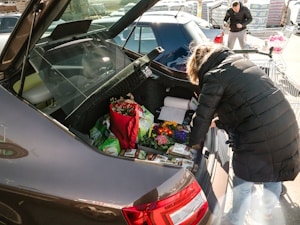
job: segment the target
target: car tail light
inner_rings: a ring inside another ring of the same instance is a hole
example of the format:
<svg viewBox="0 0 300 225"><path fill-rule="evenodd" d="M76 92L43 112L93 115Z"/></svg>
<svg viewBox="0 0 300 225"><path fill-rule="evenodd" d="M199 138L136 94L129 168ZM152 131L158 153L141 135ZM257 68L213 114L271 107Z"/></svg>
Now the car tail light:
<svg viewBox="0 0 300 225"><path fill-rule="evenodd" d="M223 42L224 32L222 32L222 33L217 35L214 39L214 43L217 43L222 44Z"/></svg>
<svg viewBox="0 0 300 225"><path fill-rule="evenodd" d="M196 224L202 219L208 210L208 204L205 196L201 188L198 183L195 181L183 190L170 197L146 204L130 207L123 208L123 213L129 225L141 225L148 224L146 225L161 224L178 224L182 225L187 224L191 225Z"/></svg>

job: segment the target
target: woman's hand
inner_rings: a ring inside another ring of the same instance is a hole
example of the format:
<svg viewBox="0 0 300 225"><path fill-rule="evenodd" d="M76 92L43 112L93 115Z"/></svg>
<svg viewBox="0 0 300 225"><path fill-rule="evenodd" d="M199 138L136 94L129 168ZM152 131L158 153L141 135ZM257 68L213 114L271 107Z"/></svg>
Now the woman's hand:
<svg viewBox="0 0 300 225"><path fill-rule="evenodd" d="M220 119L217 117L216 117L212 119L211 123L210 128L214 128L217 127L216 124L215 120L216 121Z"/></svg>
<svg viewBox="0 0 300 225"><path fill-rule="evenodd" d="M190 149L199 150L201 148L200 145L201 144L195 144L197 145L187 146L186 146L185 150L188 151L190 151Z"/></svg>

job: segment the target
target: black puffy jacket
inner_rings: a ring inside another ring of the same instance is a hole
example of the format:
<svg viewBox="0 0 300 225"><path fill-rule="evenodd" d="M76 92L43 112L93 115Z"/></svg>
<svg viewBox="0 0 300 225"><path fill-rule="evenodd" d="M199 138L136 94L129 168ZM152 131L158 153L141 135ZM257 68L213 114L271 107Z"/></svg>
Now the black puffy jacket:
<svg viewBox="0 0 300 225"><path fill-rule="evenodd" d="M297 122L294 113L282 92L275 87L273 83L263 71L252 62L227 50L213 53L205 64L204 63L199 72L199 84L201 87L201 92L199 96L199 105L191 124L192 128L190 136L190 145L202 143L213 118L217 114L219 118L219 122L228 133L233 152L233 159L232 163L234 172L237 176L245 180L255 182L267 182L291 180L295 178L299 171L300 158L299 153L299 131Z"/></svg>
<svg viewBox="0 0 300 225"><path fill-rule="evenodd" d="M233 32L238 32L247 28L247 25L251 23L253 19L251 13L249 9L240 2L240 9L238 13L235 13L232 8L229 8L226 12L224 19L225 23L229 21L230 27L230 31ZM238 23L242 24L242 28L237 28L236 25Z"/></svg>

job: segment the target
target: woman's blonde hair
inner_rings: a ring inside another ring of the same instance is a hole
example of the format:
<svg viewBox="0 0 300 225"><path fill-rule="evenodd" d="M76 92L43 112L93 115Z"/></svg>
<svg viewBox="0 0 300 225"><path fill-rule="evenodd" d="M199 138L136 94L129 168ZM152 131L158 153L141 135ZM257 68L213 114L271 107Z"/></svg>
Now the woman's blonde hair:
<svg viewBox="0 0 300 225"><path fill-rule="evenodd" d="M202 65L206 62L208 58L214 51L217 47L213 44L204 44L206 45L201 45L195 46L192 50L191 48L192 53L187 62L186 71L189 79L192 84L198 85L199 83L199 78L198 73Z"/></svg>

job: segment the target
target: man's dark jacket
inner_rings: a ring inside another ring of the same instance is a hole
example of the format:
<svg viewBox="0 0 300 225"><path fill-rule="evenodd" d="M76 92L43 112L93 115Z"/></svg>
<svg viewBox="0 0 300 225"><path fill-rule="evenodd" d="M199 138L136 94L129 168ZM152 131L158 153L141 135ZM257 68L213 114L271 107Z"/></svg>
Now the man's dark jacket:
<svg viewBox="0 0 300 225"><path fill-rule="evenodd" d="M224 19L225 22L228 22L229 18L230 19L229 23L231 32L238 32L243 30L246 29L248 24L252 22L253 19L251 13L249 9L240 2L240 9L238 13L235 13L232 8L229 8L226 12ZM236 25L238 23L242 24L242 28L237 28Z"/></svg>
<svg viewBox="0 0 300 225"><path fill-rule="evenodd" d="M295 178L299 171L300 158L299 157L299 130L295 115L290 105L281 91L277 89L267 75L258 67L252 62L243 58L239 55L235 55L228 50L221 50L212 54L205 64L201 68L199 72L199 83L201 90L198 100L199 104L191 124L192 128L190 136L189 145L199 144L203 142L212 120L216 113L219 118L218 124L229 134L229 142L232 147L233 153L232 165L235 175L245 180L255 182L269 182L291 180Z"/></svg>

